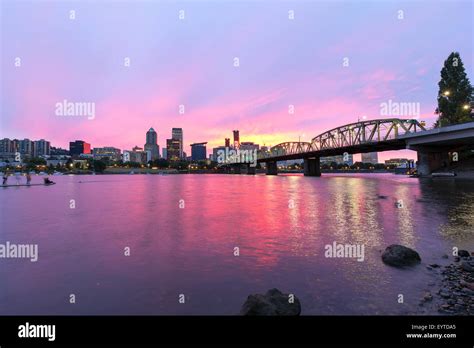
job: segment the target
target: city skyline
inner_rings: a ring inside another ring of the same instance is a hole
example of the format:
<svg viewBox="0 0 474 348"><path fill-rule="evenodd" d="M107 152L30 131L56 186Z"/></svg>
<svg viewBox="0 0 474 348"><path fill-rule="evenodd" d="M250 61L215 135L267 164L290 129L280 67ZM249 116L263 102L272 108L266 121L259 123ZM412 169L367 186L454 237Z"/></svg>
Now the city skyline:
<svg viewBox="0 0 474 348"><path fill-rule="evenodd" d="M2 26L2 73L5 87L1 95L2 119L0 137L37 139L49 138L55 146L64 148L70 140L83 139L95 147L112 146L124 149L143 144L143 131L152 127L158 132L158 146L165 147L169 129L180 126L186 133L185 153L190 153L190 143L208 141L208 150L221 145L232 129L239 129L245 140L268 146L287 141L309 141L318 134L340 125L355 122L364 115L369 119L383 118L381 104L395 102L418 102L420 120L433 125L440 69L450 52L459 51L468 72L472 70L472 35L469 30L469 2L437 2L437 6L427 8L418 3L405 3L400 19L400 5L391 3L375 3L362 7L349 3L276 3L270 7L258 3L194 4L160 3L118 4L79 3L74 5L75 20L69 18L70 4L60 3L49 11L34 2L1 4L9 13ZM94 103L94 117L55 115L55 105L64 101ZM416 157L413 151L381 153L381 160L393 157ZM433 31L440 14L445 14L447 22L442 31ZM19 27L25 17L36 29L34 34ZM149 30L159 19L161 31ZM171 39L164 34L167 30L177 34ZM179 19L179 12L184 7L185 19ZM420 45L413 45L413 30ZM289 10L294 11L294 19L289 19Z"/></svg>

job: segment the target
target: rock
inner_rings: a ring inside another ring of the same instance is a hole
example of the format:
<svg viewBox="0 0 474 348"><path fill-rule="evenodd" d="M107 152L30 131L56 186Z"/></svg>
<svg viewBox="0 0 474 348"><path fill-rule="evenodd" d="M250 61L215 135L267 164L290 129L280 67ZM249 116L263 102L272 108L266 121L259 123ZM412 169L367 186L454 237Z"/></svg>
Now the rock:
<svg viewBox="0 0 474 348"><path fill-rule="evenodd" d="M472 262L464 261L461 264L461 268L465 271L470 272L474 272L474 266L470 263Z"/></svg>
<svg viewBox="0 0 474 348"><path fill-rule="evenodd" d="M454 261L457 262L461 261L460 260L460 258L461 257L458 256L454 257Z"/></svg>
<svg viewBox="0 0 474 348"><path fill-rule="evenodd" d="M446 254L445 254L443 255L442 256L443 259L447 259L450 257Z"/></svg>
<svg viewBox="0 0 474 348"><path fill-rule="evenodd" d="M449 292L445 291L442 291L439 293L441 297L446 298L450 298L451 296Z"/></svg>
<svg viewBox="0 0 474 348"><path fill-rule="evenodd" d="M301 312L301 307L299 299L295 296L293 303L290 303L290 294L284 294L277 289L271 289L264 295L261 294L249 295L246 301L243 305L240 312L241 315L254 316L298 316Z"/></svg>
<svg viewBox="0 0 474 348"><path fill-rule="evenodd" d="M425 292L423 298L424 301L431 301L433 298L431 293L429 292Z"/></svg>
<svg viewBox="0 0 474 348"><path fill-rule="evenodd" d="M399 267L408 266L413 265L419 263L421 259L418 253L414 250L407 247L400 245L394 244L387 247L382 255L382 261L387 264L392 266Z"/></svg>
<svg viewBox="0 0 474 348"><path fill-rule="evenodd" d="M461 280L460 283L461 286L463 287L474 291L474 283L470 283L463 280Z"/></svg>
<svg viewBox="0 0 474 348"><path fill-rule="evenodd" d="M464 250L459 250L458 252L458 256L461 257L469 257L470 255L468 251Z"/></svg>
<svg viewBox="0 0 474 348"><path fill-rule="evenodd" d="M429 266L433 268L438 268L441 266L437 264L430 264Z"/></svg>

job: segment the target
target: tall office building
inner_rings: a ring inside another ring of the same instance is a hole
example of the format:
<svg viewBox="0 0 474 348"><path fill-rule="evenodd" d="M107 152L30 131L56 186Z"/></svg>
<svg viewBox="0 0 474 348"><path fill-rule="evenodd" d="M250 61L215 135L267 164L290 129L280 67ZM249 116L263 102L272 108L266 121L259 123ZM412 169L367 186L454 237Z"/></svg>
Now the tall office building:
<svg viewBox="0 0 474 348"><path fill-rule="evenodd" d="M361 162L366 163L377 164L378 162L378 153L376 152L371 152L369 153L362 153L361 156Z"/></svg>
<svg viewBox="0 0 474 348"><path fill-rule="evenodd" d="M167 159L167 149L168 148L164 147L162 149L162 157L163 159Z"/></svg>
<svg viewBox="0 0 474 348"><path fill-rule="evenodd" d="M177 139L168 139L166 140L167 146L167 160L174 161L178 161L181 157L181 151L182 143Z"/></svg>
<svg viewBox="0 0 474 348"><path fill-rule="evenodd" d="M140 147L136 146L132 148L132 151L128 150L124 150L123 153L123 161L126 162L134 162L142 164L147 164L151 159L151 155L150 151L145 151Z"/></svg>
<svg viewBox="0 0 474 348"><path fill-rule="evenodd" d="M111 161L120 161L121 157L121 150L117 148L113 147L103 147L101 148L94 148L93 151L93 155L94 159L102 159L107 158Z"/></svg>
<svg viewBox="0 0 474 348"><path fill-rule="evenodd" d="M5 138L1 140L0 141L0 153L14 153L18 151L18 149L19 143L18 145L18 140L10 140L9 138Z"/></svg>
<svg viewBox="0 0 474 348"><path fill-rule="evenodd" d="M19 141L17 139L11 140L7 138L3 138L5 139L0 140L0 159L3 160L15 161L16 156L16 152L18 152L19 145Z"/></svg>
<svg viewBox="0 0 474 348"><path fill-rule="evenodd" d="M70 155L73 156L78 156L82 154L91 154L91 145L81 140L77 140L73 142L70 142Z"/></svg>
<svg viewBox="0 0 474 348"><path fill-rule="evenodd" d="M180 144L179 147L179 158L183 158L183 132L182 128L172 128L172 140L178 140ZM169 152L168 153L169 155Z"/></svg>
<svg viewBox="0 0 474 348"><path fill-rule="evenodd" d="M36 141L34 141L34 157L40 157L49 156L50 154L50 142L43 139Z"/></svg>
<svg viewBox="0 0 474 348"><path fill-rule="evenodd" d="M19 141L19 153L20 151L21 155L28 156L33 156L34 154L34 142L28 139L24 139Z"/></svg>
<svg viewBox="0 0 474 348"><path fill-rule="evenodd" d="M157 143L157 132L152 128L151 128L147 131L146 136L146 142L144 146L144 150L146 151L150 151L151 155L151 160L155 160L159 158L160 157L159 150L159 146Z"/></svg>
<svg viewBox="0 0 474 348"><path fill-rule="evenodd" d="M207 142L203 142L201 143L197 143L191 144L191 158L193 161L202 160L206 160L207 156L206 146Z"/></svg>
<svg viewBox="0 0 474 348"><path fill-rule="evenodd" d="M233 130L233 136L234 144L234 148L239 148L240 144L240 141L239 130Z"/></svg>

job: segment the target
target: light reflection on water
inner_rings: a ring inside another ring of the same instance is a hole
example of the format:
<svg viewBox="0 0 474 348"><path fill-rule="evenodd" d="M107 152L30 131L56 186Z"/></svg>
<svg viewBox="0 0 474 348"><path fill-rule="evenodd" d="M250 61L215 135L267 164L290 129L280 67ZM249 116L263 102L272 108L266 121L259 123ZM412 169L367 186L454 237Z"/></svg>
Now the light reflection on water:
<svg viewBox="0 0 474 348"><path fill-rule="evenodd" d="M448 179L444 181L421 180L392 175L324 175L320 179L297 175L262 176L230 175L196 175L72 176L54 177L58 184L50 187L10 188L0 190L0 199L2 204L0 242L39 243L39 262L7 259L0 260L0 313L5 314L236 314L248 295L275 287L300 297L304 314L398 314L416 313L421 295L433 278L424 265L447 262L440 256L451 253L452 246L474 250L474 182ZM385 267L380 258L381 251L392 242L414 247L422 256L422 264L408 271ZM336 243L365 244L365 260L324 258L324 245ZM181 306L176 299L181 292L187 295L187 303ZM72 292L78 297L75 305L68 304L68 297ZM397 304L398 293L404 293L405 305ZM131 247L131 257L123 256L124 247ZM69 209L69 199L76 199L76 209ZM396 200L403 200L403 209L395 208ZM240 257L233 256L234 247L240 247ZM179 209L179 199L184 199L185 209Z"/></svg>

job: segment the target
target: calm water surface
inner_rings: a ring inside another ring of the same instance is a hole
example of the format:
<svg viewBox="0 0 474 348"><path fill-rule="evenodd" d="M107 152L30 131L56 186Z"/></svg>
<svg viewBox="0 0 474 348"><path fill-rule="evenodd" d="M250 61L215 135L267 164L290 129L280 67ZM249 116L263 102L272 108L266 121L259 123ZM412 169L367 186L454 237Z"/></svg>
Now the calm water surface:
<svg viewBox="0 0 474 348"><path fill-rule="evenodd" d="M39 260L35 263L22 259L0 259L0 314L237 314L248 294L262 292L275 287L300 298L303 314L418 314L420 297L436 279L425 266L431 263L445 264L442 254L450 254L453 246L474 250L474 182L449 179L421 180L386 174L372 175L323 175L320 179L298 175L258 176L236 175L129 175L55 176L56 185L0 189L0 243L37 243L39 248ZM392 269L381 262L381 250L393 242L416 248L422 258L422 264L408 270ZM324 245L334 243L365 244L365 260L324 258ZM178 294L186 294L186 304L178 304ZM69 294L76 294L76 304L69 304ZM397 302L397 294L404 294L404 305ZM397 209L394 202L401 199L405 207ZM131 256L124 256L125 247L130 247ZM239 247L241 256L234 256L234 247ZM39 182L42 178L36 175L32 182ZM180 209L180 200L184 200L184 209ZM77 206L70 208L72 198Z"/></svg>

